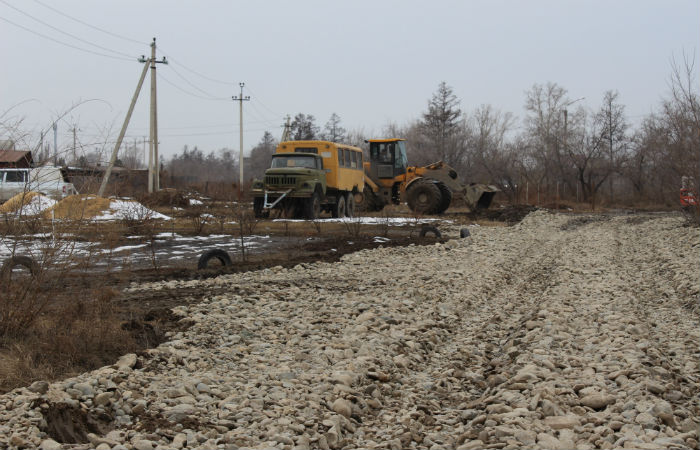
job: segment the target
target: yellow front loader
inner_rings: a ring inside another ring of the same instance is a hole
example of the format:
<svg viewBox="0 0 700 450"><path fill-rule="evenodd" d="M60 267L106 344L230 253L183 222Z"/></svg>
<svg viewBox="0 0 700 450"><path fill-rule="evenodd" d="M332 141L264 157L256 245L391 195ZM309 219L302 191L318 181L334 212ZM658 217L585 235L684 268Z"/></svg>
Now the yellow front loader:
<svg viewBox="0 0 700 450"><path fill-rule="evenodd" d="M461 185L457 172L453 168L441 161L422 167L408 167L404 139L371 139L367 141L370 146L370 159L364 163L365 175L365 188L357 205L369 211L378 211L390 203L398 204L405 200L412 212L420 214L442 214L450 205L454 196L462 197L471 211L490 207L494 194L500 190L493 185L473 184Z"/></svg>

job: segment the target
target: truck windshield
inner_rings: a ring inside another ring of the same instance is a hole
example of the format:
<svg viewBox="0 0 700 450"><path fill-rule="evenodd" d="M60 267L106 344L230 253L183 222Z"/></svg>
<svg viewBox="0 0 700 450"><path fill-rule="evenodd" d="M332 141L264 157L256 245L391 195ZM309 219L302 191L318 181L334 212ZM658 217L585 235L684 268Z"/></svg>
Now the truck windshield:
<svg viewBox="0 0 700 450"><path fill-rule="evenodd" d="M318 169L317 158L312 156L296 155L291 154L289 155L276 155L272 158L271 168L279 168L300 167L305 168Z"/></svg>

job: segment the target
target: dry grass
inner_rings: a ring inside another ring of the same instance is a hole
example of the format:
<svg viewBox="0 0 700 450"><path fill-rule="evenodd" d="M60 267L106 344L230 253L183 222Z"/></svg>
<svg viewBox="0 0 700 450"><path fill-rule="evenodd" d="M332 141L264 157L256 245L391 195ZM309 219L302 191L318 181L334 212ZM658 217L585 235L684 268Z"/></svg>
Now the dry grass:
<svg viewBox="0 0 700 450"><path fill-rule="evenodd" d="M70 301L63 300L47 310L36 319L23 335L10 337L5 335L0 341L0 392L7 391L39 379L50 380L59 376L64 377L83 372L90 369L113 363L120 355L135 351L141 347L129 332L121 328L121 321L114 310L112 301L116 294L112 289L95 289L83 298Z"/></svg>
<svg viewBox="0 0 700 450"><path fill-rule="evenodd" d="M31 190L30 192L24 192L17 194L8 200L0 206L0 213L7 213L14 212L30 203L32 199L40 194Z"/></svg>
<svg viewBox="0 0 700 450"><path fill-rule="evenodd" d="M69 196L57 203L51 208L47 209L43 214L45 218L70 219L75 220L92 218L109 209L111 199L82 194Z"/></svg>

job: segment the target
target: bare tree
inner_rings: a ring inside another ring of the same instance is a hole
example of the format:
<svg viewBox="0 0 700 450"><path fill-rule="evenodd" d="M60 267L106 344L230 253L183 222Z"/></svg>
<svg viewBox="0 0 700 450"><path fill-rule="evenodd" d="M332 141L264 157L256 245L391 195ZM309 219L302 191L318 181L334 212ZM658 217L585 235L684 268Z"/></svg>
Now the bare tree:
<svg viewBox="0 0 700 450"><path fill-rule="evenodd" d="M321 139L326 140L333 142L344 142L345 138L346 130L340 125L341 119L336 113L332 113L327 123L325 124L324 129L320 136Z"/></svg>
<svg viewBox="0 0 700 450"><path fill-rule="evenodd" d="M601 135L600 137L605 143L607 152L609 173L607 177L609 182L609 201L612 202L614 198L614 179L613 175L620 172L627 152L629 141L627 135L628 125L624 113L624 105L618 103L619 92L610 90L605 92L602 105L596 113L594 117L595 124Z"/></svg>

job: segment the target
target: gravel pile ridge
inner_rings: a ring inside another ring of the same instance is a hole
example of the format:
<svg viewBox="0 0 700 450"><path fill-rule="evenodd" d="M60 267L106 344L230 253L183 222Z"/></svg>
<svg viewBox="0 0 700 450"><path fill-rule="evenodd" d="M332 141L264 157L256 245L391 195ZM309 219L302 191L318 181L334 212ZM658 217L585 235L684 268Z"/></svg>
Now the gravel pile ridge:
<svg viewBox="0 0 700 450"><path fill-rule="evenodd" d="M186 286L217 287L216 294L175 310L190 327L144 355L126 355L114 365L56 383L38 382L0 397L0 447L133 449L178 448L253 448L302 449L381 448L478 449L697 448L700 410L699 230L683 227L682 218L669 216L570 216L535 211L514 227L471 227L471 237L429 246L381 248L345 255L339 263L303 264L287 270L281 267L203 280L157 282L130 286L131 293L154 289L176 290Z"/></svg>

